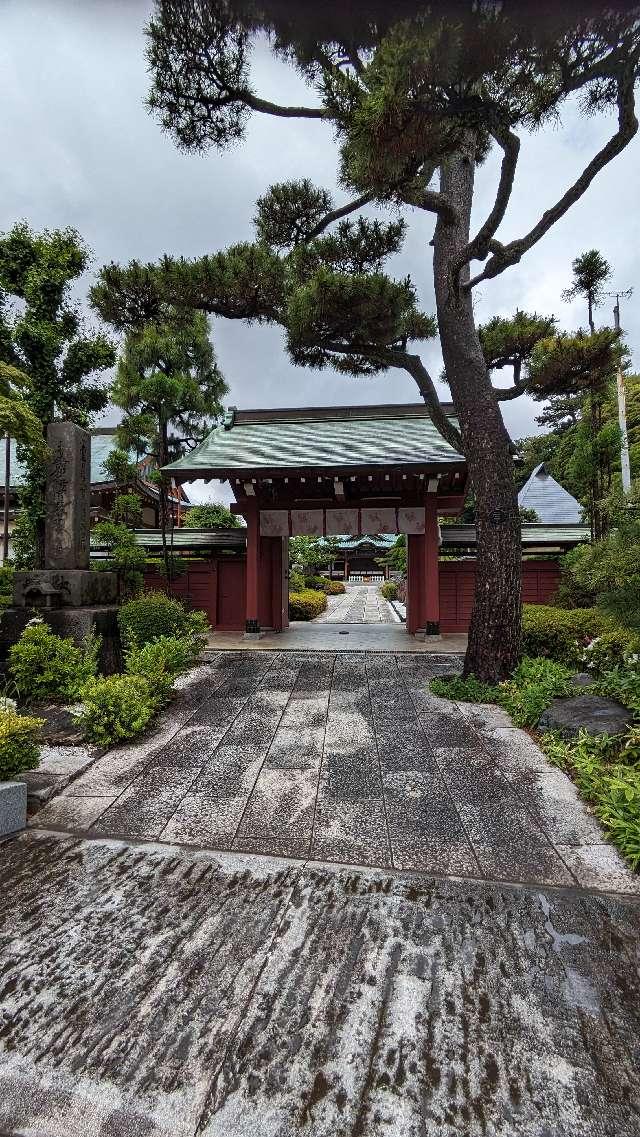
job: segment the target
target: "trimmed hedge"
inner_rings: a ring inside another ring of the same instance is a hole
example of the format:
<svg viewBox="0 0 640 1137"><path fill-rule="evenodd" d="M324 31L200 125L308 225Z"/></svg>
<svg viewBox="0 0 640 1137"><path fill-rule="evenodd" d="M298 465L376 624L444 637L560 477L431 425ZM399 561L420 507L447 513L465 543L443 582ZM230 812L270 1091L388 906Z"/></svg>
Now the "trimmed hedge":
<svg viewBox="0 0 640 1137"><path fill-rule="evenodd" d="M329 595L335 595L344 594L346 590L344 584L340 581L335 581L322 576L312 576L304 578L304 585L306 589L310 589L316 591L322 591ZM291 591L297 591L295 588Z"/></svg>
<svg viewBox="0 0 640 1137"><path fill-rule="evenodd" d="M380 592L385 599L390 600L394 600L398 598L398 588L396 583L392 581L388 581L380 586Z"/></svg>
<svg viewBox="0 0 640 1137"><path fill-rule="evenodd" d="M125 648L141 647L162 637L185 637L196 641L202 648L206 643L206 635L209 629L209 624L204 613L200 611L187 612L184 606L179 600L169 597L162 591L150 591L125 603L118 611L118 623Z"/></svg>
<svg viewBox="0 0 640 1137"><path fill-rule="evenodd" d="M307 621L315 619L327 608L327 598L325 592L309 589L294 593L289 593L289 616L291 620Z"/></svg>
<svg viewBox="0 0 640 1137"><path fill-rule="evenodd" d="M634 651L638 645L638 637L598 609L573 609L569 610L540 605L524 605L522 620L522 654L531 657L546 657L572 665L576 664L588 642L597 637L603 646L607 646L612 657L622 659L625 652Z"/></svg>

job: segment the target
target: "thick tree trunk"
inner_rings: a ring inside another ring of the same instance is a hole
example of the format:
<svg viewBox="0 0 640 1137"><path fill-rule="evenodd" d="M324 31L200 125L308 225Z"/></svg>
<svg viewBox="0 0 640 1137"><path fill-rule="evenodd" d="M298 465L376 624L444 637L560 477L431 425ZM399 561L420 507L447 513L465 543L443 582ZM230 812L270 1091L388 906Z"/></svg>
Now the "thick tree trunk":
<svg viewBox="0 0 640 1137"><path fill-rule="evenodd" d="M471 139L467 149L452 155L441 171L441 189L454 206L456 217L438 217L434 240L434 278L440 336L447 378L459 421L469 472L476 499L477 561L475 595L464 671L492 684L510 675L519 660L521 635L521 533L509 437L504 426L499 404L493 393L475 324L471 293L459 288L469 277L468 265L459 272L452 267L468 240L474 180L473 144Z"/></svg>

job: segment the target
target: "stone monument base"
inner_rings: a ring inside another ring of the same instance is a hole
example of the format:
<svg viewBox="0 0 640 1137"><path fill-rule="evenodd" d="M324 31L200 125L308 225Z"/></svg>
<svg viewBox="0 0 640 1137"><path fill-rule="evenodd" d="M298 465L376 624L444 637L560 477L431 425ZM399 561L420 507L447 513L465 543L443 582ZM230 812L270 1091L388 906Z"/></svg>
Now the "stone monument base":
<svg viewBox="0 0 640 1137"><path fill-rule="evenodd" d="M118 581L117 574L113 572L104 572L86 569L44 569L25 572L16 572L14 578L14 606L43 609L73 608L112 604L116 602L118 597Z"/></svg>
<svg viewBox="0 0 640 1137"><path fill-rule="evenodd" d="M101 644L98 659L98 670L100 674L107 675L121 671L123 665L121 644L117 619L118 606L114 605L95 605L82 607L42 610L38 613L58 636L71 638L78 646L90 635L100 636Z"/></svg>
<svg viewBox="0 0 640 1137"><path fill-rule="evenodd" d="M8 608L0 614L0 674L5 667L9 648L18 640L29 621L35 617L43 619L58 636L71 638L78 646L90 634L100 636L101 644L98 659L98 669L101 674L112 674L122 669L122 654L117 617L118 607L114 605L96 605L77 608L47 609Z"/></svg>

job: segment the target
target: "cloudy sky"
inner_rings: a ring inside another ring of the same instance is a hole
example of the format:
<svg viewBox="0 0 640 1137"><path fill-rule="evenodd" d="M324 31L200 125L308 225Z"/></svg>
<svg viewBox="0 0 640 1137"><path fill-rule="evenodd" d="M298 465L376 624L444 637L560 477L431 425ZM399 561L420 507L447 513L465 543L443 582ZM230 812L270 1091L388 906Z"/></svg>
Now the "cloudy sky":
<svg viewBox="0 0 640 1137"><path fill-rule="evenodd" d="M180 153L143 106L148 80L145 68L143 26L152 5L144 0L0 0L0 231L24 217L35 229L73 225L94 251L93 272L107 261L154 260L165 253L194 257L251 237L254 200L273 182L305 176L335 192L336 203L346 199L335 186L336 151L329 126L318 122L289 122L254 115L244 144L231 151L195 157ZM476 291L478 320L511 313L517 307L555 314L567 329L586 322L580 304L563 304L560 294L569 281L572 258L596 246L615 267L615 287L637 289L621 311L636 370L640 367L640 282L638 278L640 140L636 139L597 179L585 196L520 264ZM296 368L288 361L278 329L254 328L220 320L213 323L213 341L230 389L228 401L241 407L415 401L413 381L392 372L374 379L354 379ZM524 138L514 192L500 237L508 240L524 233L572 181L615 126L611 117L584 119L569 105L559 126ZM412 275L426 311L434 310L429 242L434 224L429 215L413 213L404 249L392 265L396 276ZM283 102L300 97L300 81L264 50L255 55L254 81L259 92ZM535 432L536 405L523 399L505 405L505 418L513 437ZM481 219L492 202L497 164L491 158L479 172L476 212ZM441 370L441 355L436 341L423 350L434 376ZM612 321L609 305L598 314L603 323Z"/></svg>

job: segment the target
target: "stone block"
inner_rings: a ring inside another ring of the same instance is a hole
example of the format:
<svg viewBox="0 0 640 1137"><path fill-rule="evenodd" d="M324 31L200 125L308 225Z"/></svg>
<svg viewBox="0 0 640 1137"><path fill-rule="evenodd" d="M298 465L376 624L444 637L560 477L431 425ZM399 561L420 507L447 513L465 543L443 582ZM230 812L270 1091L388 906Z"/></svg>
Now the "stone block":
<svg viewBox="0 0 640 1137"><path fill-rule="evenodd" d="M56 634L73 639L75 643L80 644L91 634L100 636L101 644L98 660L98 667L101 674L112 674L122 670L122 653L117 616L118 608L114 605L77 607L46 610L41 611L42 617ZM115 574L96 573L95 576L110 576Z"/></svg>
<svg viewBox="0 0 640 1137"><path fill-rule="evenodd" d="M633 716L624 706L615 700L605 697L587 694L568 698L556 698L543 713L538 723L538 729L542 731L557 731L565 738L573 737L582 729L595 736L602 735L616 735L624 732L631 724Z"/></svg>
<svg viewBox="0 0 640 1137"><path fill-rule="evenodd" d="M91 435L71 422L56 422L49 425L47 432L47 443L51 454L47 467L45 545L45 565L52 569L80 569L89 567L90 541L90 483Z"/></svg>
<svg viewBox="0 0 640 1137"><path fill-rule="evenodd" d="M118 594L118 582L116 573L94 571L86 569L65 570L51 569L16 572L14 579L14 605L19 608L30 608L47 609L47 597L50 597L50 605L52 609L115 604Z"/></svg>
<svg viewBox="0 0 640 1137"><path fill-rule="evenodd" d="M27 789L25 782L0 782L0 837L7 836L26 827Z"/></svg>

